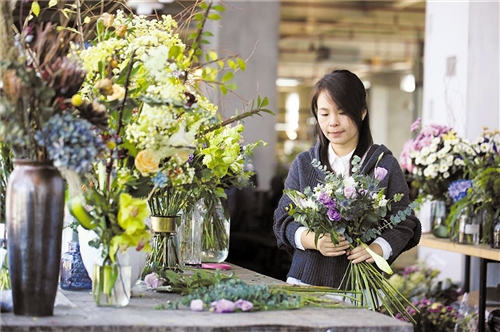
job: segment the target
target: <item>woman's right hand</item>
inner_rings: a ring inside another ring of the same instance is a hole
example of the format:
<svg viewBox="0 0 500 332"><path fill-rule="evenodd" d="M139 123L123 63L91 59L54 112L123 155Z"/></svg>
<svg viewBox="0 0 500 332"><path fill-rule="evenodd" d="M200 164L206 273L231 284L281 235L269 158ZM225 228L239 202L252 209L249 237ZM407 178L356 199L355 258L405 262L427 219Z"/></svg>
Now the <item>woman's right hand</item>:
<svg viewBox="0 0 500 332"><path fill-rule="evenodd" d="M315 233L306 231L302 235L301 241L306 249L315 249L319 251L323 255L329 257L334 257L344 255L349 247L349 243L344 237L339 237L339 244L334 244L331 240L330 234L323 234L319 236L317 244L314 243Z"/></svg>

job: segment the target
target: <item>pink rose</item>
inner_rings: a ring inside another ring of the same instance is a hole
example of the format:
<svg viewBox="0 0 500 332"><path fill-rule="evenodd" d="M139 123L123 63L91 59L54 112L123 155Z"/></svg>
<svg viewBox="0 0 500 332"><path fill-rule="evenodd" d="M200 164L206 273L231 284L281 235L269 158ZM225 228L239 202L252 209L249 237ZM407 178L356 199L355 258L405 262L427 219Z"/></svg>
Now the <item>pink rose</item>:
<svg viewBox="0 0 500 332"><path fill-rule="evenodd" d="M190 309L193 311L203 311L204 305L203 301L200 299L194 299L196 300L192 300L190 304Z"/></svg>
<svg viewBox="0 0 500 332"><path fill-rule="evenodd" d="M357 194L356 195L356 191L355 187L351 186L348 186L344 188L344 194L346 198L355 198Z"/></svg>
<svg viewBox="0 0 500 332"><path fill-rule="evenodd" d="M211 305L215 312L217 313L221 313L234 312L236 307L235 305L236 304L231 301L224 299L220 299L220 300L212 302Z"/></svg>

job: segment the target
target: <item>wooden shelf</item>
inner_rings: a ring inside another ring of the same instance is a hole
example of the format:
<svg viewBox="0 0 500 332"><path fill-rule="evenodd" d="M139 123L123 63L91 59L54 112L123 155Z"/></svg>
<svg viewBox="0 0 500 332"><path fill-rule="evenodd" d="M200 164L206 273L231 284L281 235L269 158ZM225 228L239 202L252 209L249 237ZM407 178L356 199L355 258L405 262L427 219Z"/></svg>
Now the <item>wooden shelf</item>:
<svg viewBox="0 0 500 332"><path fill-rule="evenodd" d="M500 261L500 249L494 249L484 244L477 245L465 244L460 244L452 242L446 238L438 238L429 233L423 234L422 235L419 246L421 246L443 250L462 254L475 257L483 258L496 261Z"/></svg>

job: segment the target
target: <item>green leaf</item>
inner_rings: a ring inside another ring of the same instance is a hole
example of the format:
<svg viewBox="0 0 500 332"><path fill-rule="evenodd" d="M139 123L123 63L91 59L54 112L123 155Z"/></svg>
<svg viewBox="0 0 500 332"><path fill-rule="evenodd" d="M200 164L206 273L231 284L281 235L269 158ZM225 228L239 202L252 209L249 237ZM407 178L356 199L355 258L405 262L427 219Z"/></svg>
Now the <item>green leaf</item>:
<svg viewBox="0 0 500 332"><path fill-rule="evenodd" d="M211 8L219 12L223 12L227 9L222 5L215 5Z"/></svg>
<svg viewBox="0 0 500 332"><path fill-rule="evenodd" d="M58 1L56 0L50 0L48 4L49 9L50 8L54 6L56 6Z"/></svg>
<svg viewBox="0 0 500 332"><path fill-rule="evenodd" d="M234 75L233 72L228 72L226 73L225 73L221 80L222 83L226 82L232 79L233 79Z"/></svg>
<svg viewBox="0 0 500 332"><path fill-rule="evenodd" d="M199 21L203 21L204 19L204 15L202 13L198 13L193 16L193 20Z"/></svg>
<svg viewBox="0 0 500 332"><path fill-rule="evenodd" d="M208 19L216 21L216 20L220 20L221 18L221 16L220 15L216 13L211 13L213 14L209 14L207 17Z"/></svg>

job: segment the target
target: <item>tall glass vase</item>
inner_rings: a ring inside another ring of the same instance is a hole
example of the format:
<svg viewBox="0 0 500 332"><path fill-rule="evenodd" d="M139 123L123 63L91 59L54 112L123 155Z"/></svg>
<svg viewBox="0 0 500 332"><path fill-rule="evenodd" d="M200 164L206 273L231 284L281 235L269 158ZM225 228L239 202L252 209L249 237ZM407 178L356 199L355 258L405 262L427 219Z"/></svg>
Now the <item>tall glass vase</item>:
<svg viewBox="0 0 500 332"><path fill-rule="evenodd" d="M203 207L201 202L198 201L184 211L181 217L181 222L177 229L177 232L179 239L180 261L183 266L192 267L200 267L202 262L201 257L201 239L202 221L200 213Z"/></svg>
<svg viewBox="0 0 500 332"><path fill-rule="evenodd" d="M224 261L228 257L229 249L230 223L229 211L219 198L211 201L203 200L200 204L200 212L203 222L201 240L201 258L202 262L213 263L219 263Z"/></svg>
<svg viewBox="0 0 500 332"><path fill-rule="evenodd" d="M61 174L51 163L27 160L14 160L14 169L9 177L6 196L6 215L8 239L8 259L12 285L13 306L15 315L39 316L52 316L59 278L63 222L64 216L64 184Z"/></svg>

